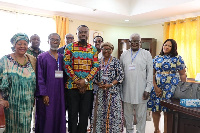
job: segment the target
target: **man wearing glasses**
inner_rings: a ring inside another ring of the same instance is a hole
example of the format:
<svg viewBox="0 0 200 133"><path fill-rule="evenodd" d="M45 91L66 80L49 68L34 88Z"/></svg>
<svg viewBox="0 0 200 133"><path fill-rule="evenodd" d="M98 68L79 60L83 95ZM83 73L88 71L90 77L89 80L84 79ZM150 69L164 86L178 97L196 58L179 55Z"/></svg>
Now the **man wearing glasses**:
<svg viewBox="0 0 200 133"><path fill-rule="evenodd" d="M104 41L102 37L100 36L95 36L93 41L96 48L98 52L98 58L100 59L102 56L101 49L101 45Z"/></svg>
<svg viewBox="0 0 200 133"><path fill-rule="evenodd" d="M36 94L36 114L37 116L35 130L36 133L66 133L66 129L65 110L64 89L63 70L63 55L57 52L57 50L60 44L60 36L56 33L51 33L48 37L48 42L50 46L50 50L39 55L37 61L37 65L36 82L37 86L35 96Z"/></svg>
<svg viewBox="0 0 200 133"><path fill-rule="evenodd" d="M74 35L73 35L70 33L69 33L65 35L65 42L66 44L62 47L58 49L58 52L62 54L64 54L65 47L69 44L73 42L74 42Z"/></svg>
<svg viewBox="0 0 200 133"><path fill-rule="evenodd" d="M141 38L139 34L135 33L130 36L130 38L129 43L131 48L128 50L122 53L120 60L124 70L125 76L123 83L123 94L124 110L124 114L126 122L126 133L132 133L133 131L133 117L134 111L135 109L137 123L136 125L136 129L138 133L145 133L146 117L147 104L147 100L149 96L149 92L150 92L153 85L153 61L150 52L140 48L141 44Z"/></svg>

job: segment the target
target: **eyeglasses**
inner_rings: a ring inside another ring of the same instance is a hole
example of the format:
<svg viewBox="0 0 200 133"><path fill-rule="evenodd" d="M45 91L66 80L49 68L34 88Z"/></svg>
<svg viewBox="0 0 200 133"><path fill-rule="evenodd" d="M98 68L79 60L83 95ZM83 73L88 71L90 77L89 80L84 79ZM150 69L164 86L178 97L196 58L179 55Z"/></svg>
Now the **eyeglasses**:
<svg viewBox="0 0 200 133"><path fill-rule="evenodd" d="M132 43L130 44L136 43L140 43L142 41L136 40L132 40L128 42Z"/></svg>
<svg viewBox="0 0 200 133"><path fill-rule="evenodd" d="M75 38L73 37L66 37L66 39L71 39L71 40Z"/></svg>
<svg viewBox="0 0 200 133"><path fill-rule="evenodd" d="M102 48L103 51L105 51L109 52L113 49L106 49Z"/></svg>
<svg viewBox="0 0 200 133"><path fill-rule="evenodd" d="M50 38L50 41L53 42L60 42L60 39L58 39Z"/></svg>

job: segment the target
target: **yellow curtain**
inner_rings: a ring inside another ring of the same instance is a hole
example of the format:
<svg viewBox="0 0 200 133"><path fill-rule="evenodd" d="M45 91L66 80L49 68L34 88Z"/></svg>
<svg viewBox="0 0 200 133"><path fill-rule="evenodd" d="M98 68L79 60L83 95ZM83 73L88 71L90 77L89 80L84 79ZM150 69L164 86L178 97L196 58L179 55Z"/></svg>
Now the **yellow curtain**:
<svg viewBox="0 0 200 133"><path fill-rule="evenodd" d="M59 16L54 16L54 20L56 21L56 33L58 33L60 35L61 39L60 46L58 47L61 47L65 45L65 36L68 32L69 34L69 19L65 17Z"/></svg>
<svg viewBox="0 0 200 133"><path fill-rule="evenodd" d="M182 56L185 62L187 69L186 68L188 78L195 78L197 73L200 73L200 16L193 18L188 18L181 20L173 21L164 23L164 40L168 39L168 38L176 40L177 44L177 48L178 54Z"/></svg>

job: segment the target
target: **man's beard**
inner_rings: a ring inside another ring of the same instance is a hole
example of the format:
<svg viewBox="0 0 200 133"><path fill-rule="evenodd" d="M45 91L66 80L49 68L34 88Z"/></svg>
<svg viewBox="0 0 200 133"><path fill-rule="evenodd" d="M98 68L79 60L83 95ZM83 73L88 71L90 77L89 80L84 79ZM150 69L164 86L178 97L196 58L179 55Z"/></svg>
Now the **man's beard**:
<svg viewBox="0 0 200 133"><path fill-rule="evenodd" d="M85 39L81 39L80 42L82 45L87 45L87 43Z"/></svg>
<svg viewBox="0 0 200 133"><path fill-rule="evenodd" d="M54 48L56 47L50 47L51 50L58 50L58 47Z"/></svg>

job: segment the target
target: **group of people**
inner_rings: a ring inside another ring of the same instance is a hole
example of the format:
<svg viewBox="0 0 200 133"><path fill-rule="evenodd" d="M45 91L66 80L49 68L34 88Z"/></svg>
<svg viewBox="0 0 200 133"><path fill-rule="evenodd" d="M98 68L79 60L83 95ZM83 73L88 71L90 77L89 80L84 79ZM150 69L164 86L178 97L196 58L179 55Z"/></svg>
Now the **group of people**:
<svg viewBox="0 0 200 133"><path fill-rule="evenodd" d="M48 37L48 42L51 48L46 52L39 49L40 39L37 33L30 37L31 47L28 48L29 40L28 36L23 33L17 33L11 39L14 52L1 58L0 63L0 92L3 97L0 101L0 105L5 106L6 124L6 133L25 133L30 132L32 111L35 104L36 109L35 120L35 133L66 133L66 123L65 112L68 111L68 129L69 133L86 133L88 125L88 118L90 118L90 132L95 133L122 133L125 125L126 129L126 133L133 133L133 128L134 112L137 120L136 129L138 133L145 133L146 119L146 111L151 109L155 129L155 133L160 133L159 124L161 110L164 112L165 126L165 133L167 132L166 121L168 109L160 105L160 100L169 99L173 96L175 86L181 81L186 81L185 64L182 58L177 52L177 45L175 40L171 39L167 39L163 44L160 54L153 59L149 51L140 48L141 44L141 39L140 35L136 33L131 35L129 41L130 49L122 53L120 60L112 56L114 46L109 42L105 42L101 36L94 37L94 46L88 43L89 29L86 25L80 25L77 29L78 42L74 42L74 37L71 33L65 36L66 42L65 46L59 48L61 37L56 33L51 33Z"/></svg>

